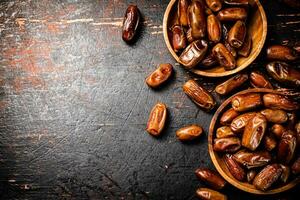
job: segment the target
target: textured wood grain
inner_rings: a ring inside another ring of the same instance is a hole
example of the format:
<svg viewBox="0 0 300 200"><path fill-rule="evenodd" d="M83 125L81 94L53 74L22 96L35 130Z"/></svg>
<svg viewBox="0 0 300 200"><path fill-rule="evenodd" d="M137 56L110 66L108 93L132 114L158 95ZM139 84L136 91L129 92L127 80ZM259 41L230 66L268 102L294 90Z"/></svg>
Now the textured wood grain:
<svg viewBox="0 0 300 200"><path fill-rule="evenodd" d="M193 143L184 144L176 140L175 132L179 127L194 123L202 125L207 135L212 113L208 114L199 109L186 97L181 88L183 83L190 78L195 78L211 92L215 84L225 79L207 79L191 75L176 64L165 45L162 33L162 23L164 11L168 4L167 0L138 1L110 0L61 1L57 0L5 0L0 2L0 165L0 199L193 199L196 188L202 185L193 174L197 167L212 167L207 148L207 140L205 136ZM263 1L269 24L267 43L286 43L293 46L299 39L299 12L272 1ZM120 28L125 10L129 3L137 3L143 15L143 25L139 38L134 45L128 46L122 41ZM144 131L151 107L158 101L168 104L170 115L166 129L159 139L153 138ZM144 82L145 77L154 70L157 64L171 62L177 71L171 81L162 88L154 91L148 88ZM254 197L230 187L223 191L232 199L253 199ZM269 199L292 199L292 195L297 193L297 188L290 192ZM262 57L249 68L261 69L265 62ZM222 100L212 91L218 102Z"/></svg>

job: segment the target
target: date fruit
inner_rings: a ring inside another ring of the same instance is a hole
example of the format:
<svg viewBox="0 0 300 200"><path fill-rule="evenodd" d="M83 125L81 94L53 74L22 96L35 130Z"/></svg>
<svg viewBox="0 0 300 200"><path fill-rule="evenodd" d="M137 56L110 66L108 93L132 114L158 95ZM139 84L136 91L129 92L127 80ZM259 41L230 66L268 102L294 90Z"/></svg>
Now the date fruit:
<svg viewBox="0 0 300 200"><path fill-rule="evenodd" d="M250 35L246 35L244 42L240 49L238 51L238 55L240 55L244 57L248 57L251 51L252 47L252 37Z"/></svg>
<svg viewBox="0 0 300 200"><path fill-rule="evenodd" d="M216 138L224 138L231 137L235 136L235 135L231 129L231 128L227 126L223 126L219 128L218 128L216 132Z"/></svg>
<svg viewBox="0 0 300 200"><path fill-rule="evenodd" d="M286 46L280 45L273 45L267 48L267 59L271 60L286 61L294 61L299 58L298 57L296 51Z"/></svg>
<svg viewBox="0 0 300 200"><path fill-rule="evenodd" d="M222 66L227 70L231 70L235 68L236 68L236 61L234 57L222 43L219 43L213 47L212 51L215 57L218 61L221 66Z"/></svg>
<svg viewBox="0 0 300 200"><path fill-rule="evenodd" d="M197 64L201 62L205 56L208 48L208 43L204 40L196 40L186 47L186 48L181 54L179 58L180 62L188 69L194 68Z"/></svg>
<svg viewBox="0 0 300 200"><path fill-rule="evenodd" d="M165 104L163 103L157 103L152 109L150 114L146 129L148 133L154 136L159 136L162 131L164 127L167 116L167 108Z"/></svg>
<svg viewBox="0 0 300 200"><path fill-rule="evenodd" d="M279 179L281 175L283 170L279 164L273 164L266 166L263 170L259 172L257 176L254 178L253 185L258 189L264 191L268 189Z"/></svg>
<svg viewBox="0 0 300 200"><path fill-rule="evenodd" d="M122 34L122 39L126 42L131 42L136 34L136 31L139 25L140 17L139 11L136 5L129 5L126 11L125 16L123 21Z"/></svg>
<svg viewBox="0 0 300 200"><path fill-rule="evenodd" d="M292 173L297 175L300 174L300 155L295 161L292 166L291 168L292 172Z"/></svg>
<svg viewBox="0 0 300 200"><path fill-rule="evenodd" d="M233 157L235 160L235 161L244 166L248 169L265 166L266 165L271 161L271 155L269 152L265 151L251 152L244 150L240 150L239 152L235 153Z"/></svg>
<svg viewBox="0 0 300 200"><path fill-rule="evenodd" d="M268 151L271 151L276 148L277 144L277 142L273 135L269 134L270 135L266 135L263 139L264 148Z"/></svg>
<svg viewBox="0 0 300 200"><path fill-rule="evenodd" d="M240 20L246 20L247 16L247 12L245 8L239 7L233 7L231 8L227 8L220 11L219 12L217 16L221 22L235 21Z"/></svg>
<svg viewBox="0 0 300 200"><path fill-rule="evenodd" d="M172 43L174 51L177 52L181 51L182 49L186 48L187 44L187 40L185 36L185 34L183 28L179 25L174 25L174 27L172 29Z"/></svg>
<svg viewBox="0 0 300 200"><path fill-rule="evenodd" d="M192 1L188 9L189 23L190 26L192 30L191 33L193 38L198 39L205 37L206 33L207 23L206 25L205 6L201 2L197 1Z"/></svg>
<svg viewBox="0 0 300 200"><path fill-rule="evenodd" d="M215 90L218 94L222 95L226 95L228 94L239 87L248 80L248 75L246 74L238 74L224 82L218 85L217 85Z"/></svg>
<svg viewBox="0 0 300 200"><path fill-rule="evenodd" d="M220 138L214 139L214 143L213 148L215 151L222 152L235 152L240 149L241 145L240 139L237 137L230 137L226 138Z"/></svg>
<svg viewBox="0 0 300 200"><path fill-rule="evenodd" d="M222 3L221 0L206 0L206 3L209 8L214 12L215 12L219 11L222 7Z"/></svg>
<svg viewBox="0 0 300 200"><path fill-rule="evenodd" d="M277 139L280 139L282 135L286 130L287 129L280 124L275 124L270 128L272 129L270 129L272 133L276 136Z"/></svg>
<svg viewBox="0 0 300 200"><path fill-rule="evenodd" d="M266 117L267 121L274 123L275 123L279 124L284 123L288 120L288 116L286 112L282 110L274 109L265 109L260 112L260 113Z"/></svg>
<svg viewBox="0 0 300 200"><path fill-rule="evenodd" d="M251 170L247 172L247 179L248 183L252 183L253 180L257 174L258 173L254 170Z"/></svg>
<svg viewBox="0 0 300 200"><path fill-rule="evenodd" d="M290 167L285 165L280 164L280 165L282 169L282 173L280 177L281 182L286 183L288 180L290 176L290 171L291 173Z"/></svg>
<svg viewBox="0 0 300 200"><path fill-rule="evenodd" d="M203 134L203 128L197 125L191 125L189 126L183 127L176 131L176 135L179 140L184 141L188 141L193 140L197 138Z"/></svg>
<svg viewBox="0 0 300 200"><path fill-rule="evenodd" d="M220 119L220 123L223 125L227 125L231 123L233 119L234 119L240 114L232 108L229 109L225 112L223 114Z"/></svg>
<svg viewBox="0 0 300 200"><path fill-rule="evenodd" d="M230 30L228 34L228 41L231 46L235 48L239 48L243 45L247 31L246 30L246 26L244 22L239 20L233 25L233 26Z"/></svg>
<svg viewBox="0 0 300 200"><path fill-rule="evenodd" d="M178 3L178 12L179 22L181 26L186 26L184 27L188 26L188 14L189 0L179 0Z"/></svg>
<svg viewBox="0 0 300 200"><path fill-rule="evenodd" d="M293 158L294 157L296 148L297 140L293 131L289 130L288 130L284 132L282 136L278 146L277 157L280 162L284 164L289 164L290 162Z"/></svg>
<svg viewBox="0 0 300 200"><path fill-rule="evenodd" d="M255 112L247 112L249 113L245 113L241 115L240 115L234 119L232 120L234 121L232 121L230 126L232 130L236 133L238 133L243 132L245 127L248 123L256 114Z"/></svg>
<svg viewBox="0 0 300 200"><path fill-rule="evenodd" d="M196 192L196 196L202 200L227 200L227 196L221 193L211 189L207 188L198 188Z"/></svg>
<svg viewBox="0 0 300 200"><path fill-rule="evenodd" d="M173 68L171 64L165 63L167 64L160 64L156 70L149 75L146 79L146 84L151 87L154 88L156 88L164 83L170 78L173 71Z"/></svg>
<svg viewBox="0 0 300 200"><path fill-rule="evenodd" d="M246 174L243 168L234 160L233 155L227 154L224 156L224 160L227 167L232 176L236 179L240 181L243 181L245 178Z"/></svg>
<svg viewBox="0 0 300 200"><path fill-rule="evenodd" d="M232 105L233 109L234 109L239 112L247 111L253 109L254 109L262 105L261 95L257 93L250 93L246 94L236 95L232 100Z"/></svg>
<svg viewBox="0 0 300 200"><path fill-rule="evenodd" d="M258 88L262 88L273 89L273 87L269 81L264 77L265 76L260 73L261 72L253 71L255 72L251 72L250 77L250 82L253 87Z"/></svg>
<svg viewBox="0 0 300 200"><path fill-rule="evenodd" d="M258 113L248 122L248 123L245 127L245 128L242 139L242 146L243 146L253 151L256 150L260 143L265 133L267 126L267 121L265 117L262 114Z"/></svg>
<svg viewBox="0 0 300 200"><path fill-rule="evenodd" d="M197 84L197 82L193 80L188 80L183 86L183 90L192 100L195 104L208 111L212 110L215 107L216 103L214 99L204 88Z"/></svg>
<svg viewBox="0 0 300 200"><path fill-rule="evenodd" d="M212 14L207 17L207 28L208 36L209 40L215 43L219 42L221 38L222 33L220 21L218 19L214 14Z"/></svg>
<svg viewBox="0 0 300 200"><path fill-rule="evenodd" d="M203 66L207 68L210 67L214 66L218 64L218 62L214 56L212 52L210 52L201 62L201 66Z"/></svg>
<svg viewBox="0 0 300 200"><path fill-rule="evenodd" d="M226 181L216 172L212 170L205 168L198 168L195 172L196 176L205 183L210 186L214 189L218 190L222 189L226 185Z"/></svg>
<svg viewBox="0 0 300 200"><path fill-rule="evenodd" d="M299 105L295 102L283 96L278 94L269 93L263 95L263 102L266 107L273 109L280 109L284 110L291 111L299 109Z"/></svg>

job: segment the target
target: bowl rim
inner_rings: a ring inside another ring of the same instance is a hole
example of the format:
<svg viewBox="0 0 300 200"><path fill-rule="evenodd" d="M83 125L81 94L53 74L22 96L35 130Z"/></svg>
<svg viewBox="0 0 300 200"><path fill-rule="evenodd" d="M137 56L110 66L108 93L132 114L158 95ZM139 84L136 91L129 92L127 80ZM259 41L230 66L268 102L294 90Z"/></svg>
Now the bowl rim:
<svg viewBox="0 0 300 200"><path fill-rule="evenodd" d="M275 194L283 192L288 190L300 183L300 176L296 177L296 178L285 185L281 187L273 189L266 191L262 191L254 188L250 188L243 185L238 181L231 177L227 175L218 162L216 156L217 153L213 150L213 139L214 139L213 135L215 127L216 124L218 119L223 112L224 110L230 103L233 97L237 95L249 93L269 93L282 94L282 92L277 90L261 88L253 88L251 89L247 89L239 92L233 95L224 101L217 110L214 115L212 119L209 127L208 142L208 146L209 154L214 165L217 170L222 177L228 182L232 185L239 189L249 193L263 195Z"/></svg>
<svg viewBox="0 0 300 200"><path fill-rule="evenodd" d="M262 50L266 40L267 32L267 18L264 9L259 0L252 0L256 3L260 13L261 13L262 19L262 24L263 28L262 35L262 39L260 43L258 45L258 51L255 51L249 59L240 66L234 69L229 71L219 72L209 72L197 69L193 69L189 70L195 74L208 77L222 77L231 75L236 73L246 68L253 63L258 56ZM179 59L179 58L173 49L169 39L168 32L168 25L169 15L173 7L178 0L170 0L163 17L163 32L164 40L168 49L172 56L176 61L177 62L182 65L182 64Z"/></svg>

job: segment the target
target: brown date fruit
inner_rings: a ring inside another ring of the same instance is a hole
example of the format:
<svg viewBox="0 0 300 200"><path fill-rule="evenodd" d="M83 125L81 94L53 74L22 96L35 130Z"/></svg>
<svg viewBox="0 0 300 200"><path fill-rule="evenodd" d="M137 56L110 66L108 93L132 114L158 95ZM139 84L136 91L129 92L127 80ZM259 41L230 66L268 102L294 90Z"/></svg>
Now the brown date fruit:
<svg viewBox="0 0 300 200"><path fill-rule="evenodd" d="M238 137L230 137L226 138L220 138L214 139L214 143L213 148L215 151L222 152L235 152L240 149L241 145L240 140Z"/></svg>
<svg viewBox="0 0 300 200"><path fill-rule="evenodd" d="M176 135L179 140L184 141L188 141L193 140L199 137L203 134L203 128L197 125L191 125L189 126L188 126L181 128L176 131Z"/></svg>
<svg viewBox="0 0 300 200"><path fill-rule="evenodd" d="M271 151L276 148L277 144L277 142L273 135L269 134L270 135L266 135L263 139L264 148L268 151Z"/></svg>
<svg viewBox="0 0 300 200"><path fill-rule="evenodd" d="M254 179L253 184L257 189L265 191L266 190L270 188L280 177L282 173L282 169L280 165L278 164L271 164L267 166L261 171L260 171Z"/></svg>
<svg viewBox="0 0 300 200"><path fill-rule="evenodd" d="M189 28L186 33L186 37L189 43L191 43L196 40L192 37L192 30L193 29Z"/></svg>
<svg viewBox="0 0 300 200"><path fill-rule="evenodd" d="M172 45L175 52L178 52L183 49L186 48L187 44L187 40L185 36L185 34L183 28L179 25L174 25L172 29Z"/></svg>
<svg viewBox="0 0 300 200"><path fill-rule="evenodd" d="M252 37L250 35L246 35L244 42L240 49L239 49L237 53L239 53L237 54L244 57L248 57L251 51L252 47Z"/></svg>
<svg viewBox="0 0 300 200"><path fill-rule="evenodd" d="M218 62L214 56L212 52L211 52L207 55L209 56L207 56L202 60L200 64L202 65L200 66L203 66L207 68L210 67L214 66L218 64Z"/></svg>
<svg viewBox="0 0 300 200"><path fill-rule="evenodd" d="M227 125L231 123L233 119L234 119L240 114L232 108L230 108L230 109L223 113L223 114L220 119L220 123L223 125Z"/></svg>
<svg viewBox="0 0 300 200"><path fill-rule="evenodd" d="M215 12L219 11L222 7L222 3L221 0L206 0L206 3L209 8L214 12Z"/></svg>
<svg viewBox="0 0 300 200"><path fill-rule="evenodd" d="M266 117L267 121L274 123L275 123L279 124L284 123L288 120L288 116L286 112L282 110L274 109L265 109L260 112L260 113Z"/></svg>
<svg viewBox="0 0 300 200"><path fill-rule="evenodd" d="M265 117L262 114L258 113L248 122L248 123L245 127L245 128L242 139L242 146L243 146L253 151L256 150L260 143L261 142L266 130L267 126L267 121Z"/></svg>
<svg viewBox="0 0 300 200"><path fill-rule="evenodd" d="M286 46L280 45L273 45L267 48L267 59L271 60L286 61L294 61L298 59L298 56L295 50Z"/></svg>
<svg viewBox="0 0 300 200"><path fill-rule="evenodd" d="M232 176L236 179L240 181L243 181L245 178L246 174L243 168L234 160L233 155L227 154L224 156L224 160L227 167Z"/></svg>
<svg viewBox="0 0 300 200"><path fill-rule="evenodd" d="M196 196L202 200L227 200L227 196L221 193L211 189L207 188L198 188L196 192Z"/></svg>
<svg viewBox="0 0 300 200"><path fill-rule="evenodd" d="M192 29L191 33L193 38L198 39L205 37L206 33L206 26L207 28L205 12L205 7L201 2L197 1L192 1L192 2L189 7L188 12L189 20L189 24Z"/></svg>
<svg viewBox="0 0 300 200"><path fill-rule="evenodd" d="M232 121L230 126L233 131L237 133L243 132L245 127L248 123L256 114L255 112L248 112L250 113L245 113L233 119L233 121Z"/></svg>
<svg viewBox="0 0 300 200"><path fill-rule="evenodd" d="M289 164L290 162L293 158L294 157L296 148L297 140L293 131L289 130L288 130L284 132L279 143L278 148L277 154L277 158L281 163L285 164Z"/></svg>
<svg viewBox="0 0 300 200"><path fill-rule="evenodd" d="M189 0L179 0L178 3L178 14L179 22L181 26L188 26L188 14Z"/></svg>
<svg viewBox="0 0 300 200"><path fill-rule="evenodd" d="M258 88L262 88L273 89L273 87L269 81L264 76L264 74L263 76L260 72L256 71L253 71L255 72L251 72L250 77L250 82L253 87Z"/></svg>
<svg viewBox="0 0 300 200"><path fill-rule="evenodd" d="M186 67L184 68L190 69L194 67L203 60L203 59L206 54L208 47L208 43L204 40L196 40L186 47L186 48L181 54L179 58L180 62Z"/></svg>
<svg viewBox="0 0 300 200"><path fill-rule="evenodd" d="M280 139L282 135L286 130L287 129L280 124L275 124L271 127L270 131L275 135L277 139Z"/></svg>
<svg viewBox="0 0 300 200"><path fill-rule="evenodd" d="M225 2L224 0L225 4L232 6L248 6L249 4L249 0L225 0Z"/></svg>
<svg viewBox="0 0 300 200"><path fill-rule="evenodd" d="M215 90L218 94L222 95L226 95L228 94L239 87L248 80L248 75L246 74L240 74L236 75L222 83L218 85L217 85Z"/></svg>
<svg viewBox="0 0 300 200"><path fill-rule="evenodd" d="M230 127L226 126L221 126L223 127L219 127L216 132L216 138L222 138L233 137L235 135L231 129Z"/></svg>
<svg viewBox="0 0 300 200"><path fill-rule="evenodd" d="M165 104L163 103L157 103L152 109L148 120L147 127L146 129L148 133L154 136L159 136L162 131L165 125L165 123L167 116L167 108Z"/></svg>
<svg viewBox="0 0 300 200"><path fill-rule="evenodd" d="M271 161L271 157L272 158L270 153L266 151L250 152L245 150L241 150L233 155L233 157L235 160L237 162L242 165L248 169L265 166L266 165Z"/></svg>
<svg viewBox="0 0 300 200"><path fill-rule="evenodd" d="M233 21L242 20L246 20L247 16L247 12L245 8L239 7L233 7L231 8L227 8L220 11L219 12L217 16L221 22Z"/></svg>
<svg viewBox="0 0 300 200"><path fill-rule="evenodd" d="M195 172L196 176L201 180L214 189L218 190L222 189L226 185L226 181L216 172L212 170L205 168L198 168Z"/></svg>
<svg viewBox="0 0 300 200"><path fill-rule="evenodd" d="M262 105L261 96L260 94L256 93L250 93L246 94L236 95L236 96L232 98L232 106L236 111L241 112L249 110L254 109Z"/></svg>
<svg viewBox="0 0 300 200"><path fill-rule="evenodd" d="M284 165L280 164L280 165L282 169L282 173L280 177L281 182L286 183L288 181L290 174L291 171L289 166Z"/></svg>
<svg viewBox="0 0 300 200"><path fill-rule="evenodd" d="M287 123L287 127L288 129L292 129L292 131L295 127L297 120L297 114L294 112L288 112L287 115L288 120Z"/></svg>
<svg viewBox="0 0 300 200"><path fill-rule="evenodd" d="M237 56L237 52L235 48L231 46L227 40L225 40L224 43L224 45L227 49L233 56L235 59Z"/></svg>
<svg viewBox="0 0 300 200"><path fill-rule="evenodd" d="M280 109L284 110L291 111L299 109L299 105L295 102L289 99L284 96L277 94L269 93L263 95L263 102L266 107L273 109Z"/></svg>
<svg viewBox="0 0 300 200"><path fill-rule="evenodd" d="M253 180L257 174L258 173L254 170L250 170L249 172L248 170L246 177L247 175L247 179L248 183L252 183Z"/></svg>
<svg viewBox="0 0 300 200"><path fill-rule="evenodd" d="M295 175L300 174L300 156L299 156L292 165L291 169L293 174L297 174Z"/></svg>
<svg viewBox="0 0 300 200"><path fill-rule="evenodd" d="M221 66L222 66L227 70L231 70L235 68L236 68L236 61L232 54L228 51L228 50L222 43L218 43L213 47L212 51L215 57L218 61Z"/></svg>
<svg viewBox="0 0 300 200"><path fill-rule="evenodd" d="M156 70L149 75L146 79L146 84L151 87L154 88L156 88L167 81L170 77L173 71L173 68L171 64L165 63L167 64L160 64Z"/></svg>
<svg viewBox="0 0 300 200"><path fill-rule="evenodd" d="M300 85L300 71L295 68L292 67L288 64L284 62L278 61L273 61L275 62L268 63L266 66L267 71L271 77L278 81L279 82L287 85L293 87L299 87Z"/></svg>
<svg viewBox="0 0 300 200"><path fill-rule="evenodd" d="M131 42L136 34L136 31L139 25L140 17L139 11L136 5L129 5L126 11L125 16L123 21L122 34L122 39L126 42Z"/></svg>
<svg viewBox="0 0 300 200"><path fill-rule="evenodd" d="M197 82L193 80L188 80L183 86L183 90L192 100L195 104L208 111L212 110L215 107L216 103L214 99L204 88L197 84Z"/></svg>
<svg viewBox="0 0 300 200"><path fill-rule="evenodd" d="M246 30L246 26L244 22L239 20L233 25L233 26L230 30L228 34L228 41L231 46L235 48L239 48L243 45L247 31Z"/></svg>
<svg viewBox="0 0 300 200"><path fill-rule="evenodd" d="M207 25L208 39L213 42L216 43L220 41L222 33L221 24L217 17L213 14L212 14L207 17Z"/></svg>

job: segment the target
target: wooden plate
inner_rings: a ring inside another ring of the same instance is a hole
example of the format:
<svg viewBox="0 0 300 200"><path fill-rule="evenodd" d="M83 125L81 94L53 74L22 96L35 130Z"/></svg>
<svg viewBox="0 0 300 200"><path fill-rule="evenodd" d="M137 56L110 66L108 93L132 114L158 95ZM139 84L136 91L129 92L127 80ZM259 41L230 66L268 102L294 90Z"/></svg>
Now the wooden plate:
<svg viewBox="0 0 300 200"><path fill-rule="evenodd" d="M233 97L239 94L254 93L272 93L281 94L281 92L279 91L268 89L258 88L254 88L256 89L250 89L242 91L234 95L223 102L214 115L211 122L209 130L208 141L208 147L210 156L213 163L217 170L224 179L231 184L236 187L246 192L257 194L274 194L282 192L290 189L297 185L300 181L300 177L299 176L285 185L280 186L280 187L265 191L257 190L253 185L246 182L241 182L235 179L228 170L223 160L219 155L219 154L214 151L213 150L213 144L214 134L216 129L216 125L218 125L219 118L222 116L223 112L227 110L228 104L229 106Z"/></svg>
<svg viewBox="0 0 300 200"><path fill-rule="evenodd" d="M250 0L251 9L251 13L252 13L249 17L250 21L247 25L247 30L249 35L252 36L252 49L250 54L247 58L239 57L237 61L237 66L235 69L227 71L223 67L219 66L209 69L192 69L191 71L196 74L209 77L219 77L231 75L236 73L244 69L248 66L254 61L261 51L265 42L266 37L267 33L267 21L265 13L263 8L259 1L260 0ZM181 63L178 56L173 49L170 41L170 36L168 32L175 22L177 18L177 6L178 0L171 0L167 7L164 15L163 24L163 29L164 39L168 49L177 62Z"/></svg>

